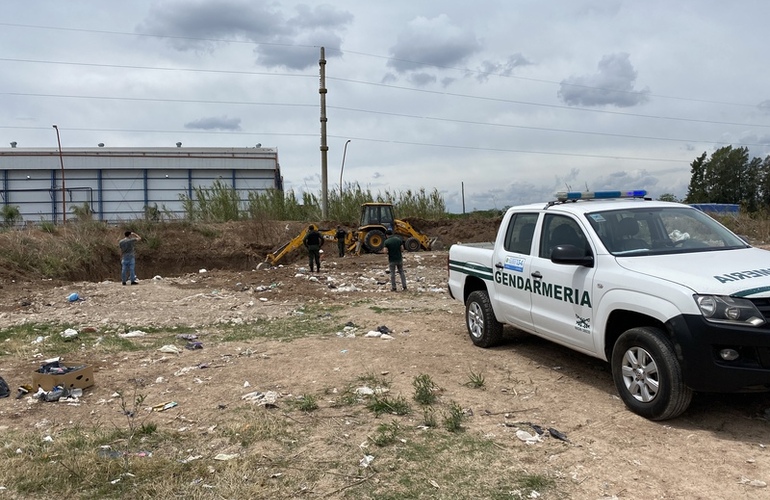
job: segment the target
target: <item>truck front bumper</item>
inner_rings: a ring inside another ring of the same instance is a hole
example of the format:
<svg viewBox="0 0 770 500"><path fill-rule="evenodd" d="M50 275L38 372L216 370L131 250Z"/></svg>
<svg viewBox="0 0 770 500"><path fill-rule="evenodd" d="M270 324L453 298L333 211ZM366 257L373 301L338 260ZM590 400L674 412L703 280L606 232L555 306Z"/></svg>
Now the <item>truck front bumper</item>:
<svg viewBox="0 0 770 500"><path fill-rule="evenodd" d="M767 326L758 328L708 322L701 315L684 315L671 319L666 325L675 343L678 357L682 365L685 383L693 390L703 392L735 392L770 391L770 330ZM735 360L725 360L719 353L726 349L731 349L739 354Z"/></svg>

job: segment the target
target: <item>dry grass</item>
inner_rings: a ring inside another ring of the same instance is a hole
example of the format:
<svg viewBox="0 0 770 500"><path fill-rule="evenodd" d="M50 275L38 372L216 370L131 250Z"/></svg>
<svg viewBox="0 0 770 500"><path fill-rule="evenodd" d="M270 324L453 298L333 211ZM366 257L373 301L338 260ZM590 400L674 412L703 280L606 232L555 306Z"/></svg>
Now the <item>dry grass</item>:
<svg viewBox="0 0 770 500"><path fill-rule="evenodd" d="M333 395L328 388L307 391L281 401L277 407L262 407L239 399L220 408L180 409L179 414L153 412L144 397L145 386L137 380L102 408L101 413L89 412L89 406L101 404L90 399L83 403L77 420L57 417L56 403L32 403L25 419L35 425L15 426L13 416L0 422L4 445L1 449L0 484L11 498L154 498L160 500L176 498L470 498L525 498L532 489L522 488L517 480L533 473L531 465L511 465L500 454L500 445L493 439L460 427L462 419L460 404L438 396L418 411L408 412L407 398L412 400L418 387L435 389L428 373L416 387L403 386L404 395L394 390L392 376L363 371L341 385L349 389ZM177 328L154 330L143 342L96 343L96 334L82 334L78 342L66 342L57 335L67 325L29 324L0 331L5 355L31 357L31 338L47 336L46 348L59 353L87 349L110 365L130 355L140 360L184 330ZM260 337L280 339L286 330L325 334L329 320L308 313L302 325L292 315L260 326ZM207 348L242 341L242 325L208 327ZM353 388L362 386L395 392L369 396L355 395ZM543 499L560 498L556 484L537 489ZM424 427L426 407L440 424ZM364 468L360 462L369 454L374 460ZM489 472L497 468L508 470L505 475Z"/></svg>
<svg viewBox="0 0 770 500"><path fill-rule="evenodd" d="M364 402L338 409L325 404L311 413L292 407L267 409L244 403L216 419L205 423L174 423L154 422L154 415L139 407L133 419L142 419L142 425L133 425L125 419L109 423L96 421L72 422L49 422L35 429L4 432L3 466L0 470L0 482L17 498L69 497L74 498L117 498L122 497L167 499L176 498L294 498L305 496L312 498L510 498L512 490L531 492L516 485L527 473L514 470L503 476L489 472L500 466L497 446L488 438L436 429L421 430L412 418L390 415L385 423L364 409ZM536 489L544 498L558 498L553 483ZM366 454L375 457L367 467L360 466Z"/></svg>
<svg viewBox="0 0 770 500"><path fill-rule="evenodd" d="M747 238L752 244L761 245L770 244L770 214L764 212L760 212L755 214L749 214L743 213L736 215L730 215L714 216L717 220L737 234Z"/></svg>

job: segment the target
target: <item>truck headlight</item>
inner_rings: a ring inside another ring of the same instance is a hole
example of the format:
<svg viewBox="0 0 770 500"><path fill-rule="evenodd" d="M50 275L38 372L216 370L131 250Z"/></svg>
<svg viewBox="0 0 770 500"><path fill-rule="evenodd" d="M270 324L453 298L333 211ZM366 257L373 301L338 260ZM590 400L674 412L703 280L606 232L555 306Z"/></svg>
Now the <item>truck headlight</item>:
<svg viewBox="0 0 770 500"><path fill-rule="evenodd" d="M695 295L694 298L701 312L708 322L739 324L755 326L762 326L765 322L764 317L750 300L726 296L704 295Z"/></svg>

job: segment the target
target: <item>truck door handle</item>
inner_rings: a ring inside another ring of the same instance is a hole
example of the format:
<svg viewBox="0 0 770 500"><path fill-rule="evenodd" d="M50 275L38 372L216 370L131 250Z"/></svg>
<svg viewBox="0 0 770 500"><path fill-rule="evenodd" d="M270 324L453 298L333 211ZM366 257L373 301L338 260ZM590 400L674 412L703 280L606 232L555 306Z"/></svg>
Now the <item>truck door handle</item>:
<svg viewBox="0 0 770 500"><path fill-rule="evenodd" d="M531 273L531 276L535 279L542 279L542 274L538 271L534 271L536 272Z"/></svg>
<svg viewBox="0 0 770 500"><path fill-rule="evenodd" d="M501 269L505 268L503 264L498 262L499 263L495 263L495 267Z"/></svg>

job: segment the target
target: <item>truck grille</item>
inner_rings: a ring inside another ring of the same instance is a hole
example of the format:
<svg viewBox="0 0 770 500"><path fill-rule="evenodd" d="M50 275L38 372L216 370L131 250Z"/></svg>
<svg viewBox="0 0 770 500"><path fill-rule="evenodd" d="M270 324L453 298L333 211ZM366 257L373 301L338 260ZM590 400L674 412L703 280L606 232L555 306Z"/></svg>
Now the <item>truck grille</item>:
<svg viewBox="0 0 770 500"><path fill-rule="evenodd" d="M765 324L764 328L770 328L770 298L752 298L751 301L760 312L768 323Z"/></svg>

